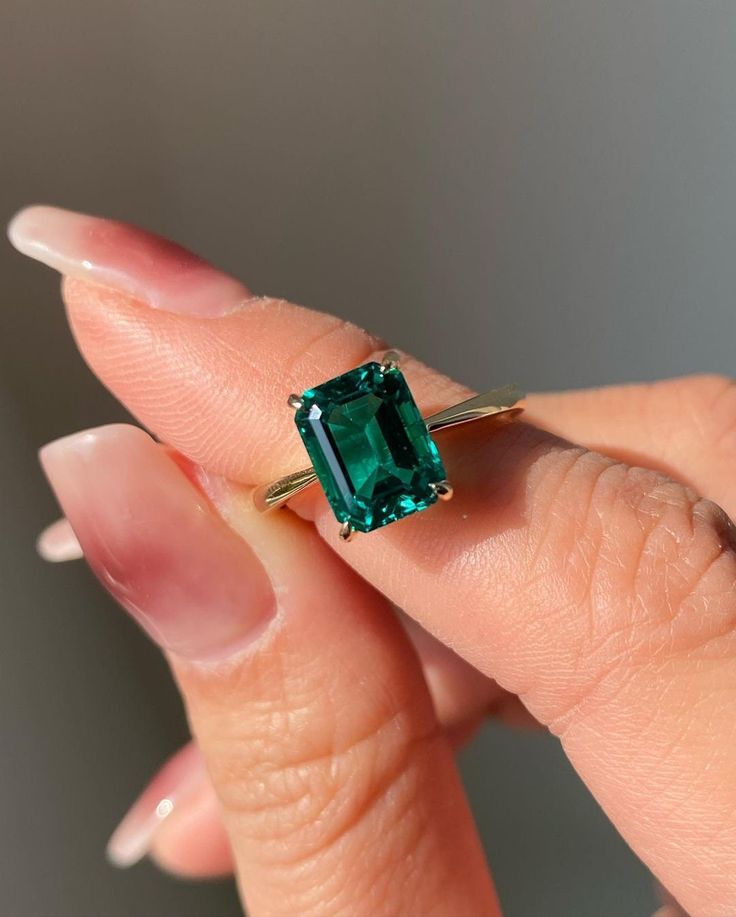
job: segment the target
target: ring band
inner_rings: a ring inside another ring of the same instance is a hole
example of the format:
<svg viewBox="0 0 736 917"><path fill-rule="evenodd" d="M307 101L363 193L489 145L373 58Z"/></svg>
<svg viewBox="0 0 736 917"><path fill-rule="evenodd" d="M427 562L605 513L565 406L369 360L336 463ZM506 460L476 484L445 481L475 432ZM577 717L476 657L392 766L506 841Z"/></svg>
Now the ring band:
<svg viewBox="0 0 736 917"><path fill-rule="evenodd" d="M422 418L399 366L400 356L394 351L387 352L380 363L369 363L288 399L289 406L295 410L295 422L313 465L256 488L253 499L258 510L266 512L284 505L293 497L319 480L341 526L340 536L348 541L356 531L367 532L424 509L438 500L448 500L454 494L432 436L439 431L482 418L513 419L523 410L523 393L516 385L506 385Z"/></svg>

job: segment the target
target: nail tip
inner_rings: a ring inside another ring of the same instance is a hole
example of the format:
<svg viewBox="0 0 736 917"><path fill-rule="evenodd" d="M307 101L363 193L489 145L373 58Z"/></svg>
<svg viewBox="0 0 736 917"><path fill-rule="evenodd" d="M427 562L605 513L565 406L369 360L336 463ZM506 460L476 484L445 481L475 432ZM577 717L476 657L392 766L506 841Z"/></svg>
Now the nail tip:
<svg viewBox="0 0 736 917"><path fill-rule="evenodd" d="M6 228L6 235L11 245L20 253L63 273L67 266L66 245L61 243L74 229L84 215L48 204L38 203L29 205L19 210L10 220Z"/></svg>
<svg viewBox="0 0 736 917"><path fill-rule="evenodd" d="M37 555L44 561L50 563L58 562L52 549L47 545L44 538L45 532L43 532L36 538L35 545L35 550Z"/></svg>
<svg viewBox="0 0 736 917"><path fill-rule="evenodd" d="M150 440L149 435L142 429L131 424L119 423L113 423L91 428L66 435L50 441L39 448L38 457L43 469L56 457L72 453L82 453L95 448L99 443L117 440L123 437L133 437L142 436Z"/></svg>
<svg viewBox="0 0 736 917"><path fill-rule="evenodd" d="M24 222L29 208L23 208L14 214L8 223L6 229L6 235L11 245L20 253L25 254L24 247L22 228Z"/></svg>
<svg viewBox="0 0 736 917"><path fill-rule="evenodd" d="M35 549L38 556L44 561L50 563L64 563L78 560L84 557L83 551L70 526L68 531L60 534L60 521L49 526L40 533L35 542Z"/></svg>
<svg viewBox="0 0 736 917"><path fill-rule="evenodd" d="M26 230L33 218L49 212L58 210L59 208L40 203L25 205L15 213L8 222L6 229L6 233L9 240L12 245L21 252L25 253L24 249L28 248L28 242Z"/></svg>
<svg viewBox="0 0 736 917"><path fill-rule="evenodd" d="M81 447L93 445L96 438L92 430L80 432L60 437L41 446L38 451L38 458L42 468L46 470L59 458L81 451Z"/></svg>
<svg viewBox="0 0 736 917"><path fill-rule="evenodd" d="M127 870L141 861L146 855L146 851L140 851L128 852L116 849L112 841L106 846L105 853L105 858L108 864L114 868L120 870Z"/></svg>

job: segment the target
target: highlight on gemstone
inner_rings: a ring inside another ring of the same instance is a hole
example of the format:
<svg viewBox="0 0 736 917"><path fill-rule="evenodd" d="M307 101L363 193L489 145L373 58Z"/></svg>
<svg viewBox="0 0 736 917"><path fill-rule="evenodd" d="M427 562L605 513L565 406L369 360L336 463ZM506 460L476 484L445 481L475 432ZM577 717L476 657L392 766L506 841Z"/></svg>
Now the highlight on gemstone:
<svg viewBox="0 0 736 917"><path fill-rule="evenodd" d="M446 475L438 450L428 431L401 371L371 362L304 392L294 420L328 500L338 520L361 532L368 532L427 508L438 499L432 485L443 481Z"/></svg>

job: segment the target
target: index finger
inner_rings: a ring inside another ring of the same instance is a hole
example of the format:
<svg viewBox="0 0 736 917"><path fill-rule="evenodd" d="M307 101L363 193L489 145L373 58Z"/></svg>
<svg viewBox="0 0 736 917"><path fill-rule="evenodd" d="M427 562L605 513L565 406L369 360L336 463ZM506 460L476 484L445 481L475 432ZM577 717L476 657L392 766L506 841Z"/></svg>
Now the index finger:
<svg viewBox="0 0 736 917"><path fill-rule="evenodd" d="M731 523L719 509L674 480L579 448L524 423L483 435L472 428L447 437L441 449L458 494L453 503L377 532L347 547L338 542L334 519L319 494L305 497L300 506L344 560L430 630L507 689L520 694L532 713L559 734L574 764L636 851L693 914L729 914L736 906L736 745L733 741L736 688L732 674L736 648L736 561ZM69 279L64 289L71 323L82 352L100 378L159 436L212 470L253 485L301 466L304 456L283 398L365 361L381 348L378 340L344 322L272 299L250 298L242 287L228 300L219 272L197 271L184 316L173 293L176 261L128 227L111 246L109 224L75 216L48 232L43 213L15 224L16 243L73 274L117 284L118 290ZM461 399L467 390L411 360L405 370L419 405L427 411ZM194 317L191 303L199 299L207 319ZM141 250L147 253L145 278L139 268Z"/></svg>

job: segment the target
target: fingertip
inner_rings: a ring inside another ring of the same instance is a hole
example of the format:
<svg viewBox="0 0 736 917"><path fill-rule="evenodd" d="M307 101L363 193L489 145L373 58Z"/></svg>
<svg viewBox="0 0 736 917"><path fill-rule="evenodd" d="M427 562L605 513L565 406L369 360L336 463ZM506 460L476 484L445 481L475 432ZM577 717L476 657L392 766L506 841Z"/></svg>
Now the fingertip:
<svg viewBox="0 0 736 917"><path fill-rule="evenodd" d="M222 878L233 872L233 859L229 841L216 796L212 787L208 785L188 805L181 807L164 822L152 838L147 854L159 869L180 878L194 880Z"/></svg>
<svg viewBox="0 0 736 917"><path fill-rule="evenodd" d="M232 872L233 862L227 834L221 817L220 808L198 747L191 741L171 757L157 773L127 813L108 841L105 852L108 863L116 869L129 869L147 857L164 871L180 878L199 879L222 877Z"/></svg>
<svg viewBox="0 0 736 917"><path fill-rule="evenodd" d="M44 529L39 535L36 542L36 551L42 559L51 563L62 563L81 559L84 555L81 546L68 520L61 518Z"/></svg>

